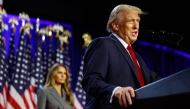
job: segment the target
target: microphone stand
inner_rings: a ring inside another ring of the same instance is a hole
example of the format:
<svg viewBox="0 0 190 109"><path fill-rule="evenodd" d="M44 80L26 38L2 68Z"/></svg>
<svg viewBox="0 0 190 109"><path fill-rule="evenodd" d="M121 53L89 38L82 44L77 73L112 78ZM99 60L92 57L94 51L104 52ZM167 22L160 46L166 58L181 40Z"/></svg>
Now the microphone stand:
<svg viewBox="0 0 190 109"><path fill-rule="evenodd" d="M170 40L169 41L167 37L169 36L165 37L167 36L159 36L159 38L163 41L168 42L175 45L175 44L182 49L190 54L190 49L189 49L186 47L179 44L181 40L182 42L183 38L182 35L174 33L170 34L173 35L180 36L180 38L177 42L177 43Z"/></svg>

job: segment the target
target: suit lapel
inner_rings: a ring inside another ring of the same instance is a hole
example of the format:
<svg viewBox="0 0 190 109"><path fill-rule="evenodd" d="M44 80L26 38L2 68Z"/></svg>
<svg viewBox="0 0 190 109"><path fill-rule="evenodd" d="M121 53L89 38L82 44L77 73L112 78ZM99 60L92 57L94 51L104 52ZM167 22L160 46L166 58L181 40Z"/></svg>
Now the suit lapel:
<svg viewBox="0 0 190 109"><path fill-rule="evenodd" d="M63 99L58 93L57 91L54 87L49 89L51 93L54 97L56 100L57 98L57 100L61 105L63 109L64 107L64 105L63 105L65 97L65 93L61 92L63 93ZM64 89L63 88L63 90L64 90Z"/></svg>
<svg viewBox="0 0 190 109"><path fill-rule="evenodd" d="M120 42L115 36L111 34L111 36L110 34L111 39L115 41L115 44L125 59L128 63L135 75L138 81L139 81L138 77L137 73L138 74L136 70L135 65L134 65L132 60L128 52L127 51Z"/></svg>

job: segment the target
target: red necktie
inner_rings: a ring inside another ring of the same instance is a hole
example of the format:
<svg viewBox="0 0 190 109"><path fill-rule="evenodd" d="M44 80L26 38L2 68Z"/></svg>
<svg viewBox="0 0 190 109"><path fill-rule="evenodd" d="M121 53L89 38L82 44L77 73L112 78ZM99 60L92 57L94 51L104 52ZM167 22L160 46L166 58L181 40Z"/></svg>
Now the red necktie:
<svg viewBox="0 0 190 109"><path fill-rule="evenodd" d="M137 62L137 60L135 54L131 45L128 45L127 49L128 49L131 56L135 65L136 69L138 73L138 77L139 77L141 87L145 85L144 82L144 81L143 77L142 72Z"/></svg>

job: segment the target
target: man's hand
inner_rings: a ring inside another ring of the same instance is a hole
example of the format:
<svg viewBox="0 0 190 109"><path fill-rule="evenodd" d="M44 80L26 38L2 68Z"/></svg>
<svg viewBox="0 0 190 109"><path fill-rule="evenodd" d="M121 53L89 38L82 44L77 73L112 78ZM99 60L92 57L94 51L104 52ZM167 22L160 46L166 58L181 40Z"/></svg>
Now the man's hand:
<svg viewBox="0 0 190 109"><path fill-rule="evenodd" d="M123 107L129 107L127 106L132 105L132 99L130 98L135 97L135 93L133 88L131 87L119 87L121 88L117 88L114 94L114 97L118 98L120 106Z"/></svg>

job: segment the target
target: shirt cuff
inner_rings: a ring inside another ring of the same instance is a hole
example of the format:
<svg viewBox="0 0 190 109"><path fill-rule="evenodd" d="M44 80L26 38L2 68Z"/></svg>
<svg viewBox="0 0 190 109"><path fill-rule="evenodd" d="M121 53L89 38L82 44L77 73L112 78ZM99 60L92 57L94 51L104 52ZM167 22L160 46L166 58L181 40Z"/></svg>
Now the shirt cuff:
<svg viewBox="0 0 190 109"><path fill-rule="evenodd" d="M112 103L113 97L114 94L116 89L121 88L119 86L117 87L113 90L110 100L110 103Z"/></svg>

